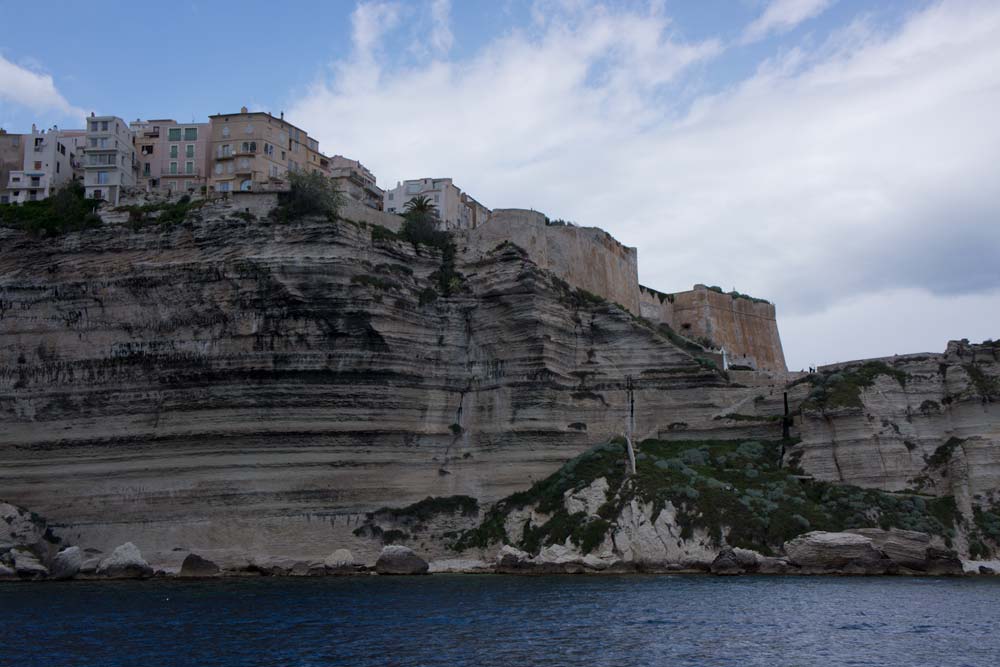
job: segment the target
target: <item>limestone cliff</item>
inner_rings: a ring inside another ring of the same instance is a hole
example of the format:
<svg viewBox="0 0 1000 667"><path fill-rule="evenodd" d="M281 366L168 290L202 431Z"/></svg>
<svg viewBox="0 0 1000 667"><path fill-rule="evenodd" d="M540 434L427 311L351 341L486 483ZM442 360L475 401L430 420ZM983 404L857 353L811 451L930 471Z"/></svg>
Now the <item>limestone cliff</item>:
<svg viewBox="0 0 1000 667"><path fill-rule="evenodd" d="M446 266L440 250L404 241L385 228L315 219L279 225L212 203L179 225L114 224L44 240L4 228L0 233L0 483L4 499L43 514L66 542L104 551L130 540L155 564L193 547L224 565L258 554L321 558L342 546L368 558L382 546L354 533L369 512L383 506L403 506L428 496L470 495L485 505L544 477L582 450L631 428L640 437L679 429L708 434L728 429L746 433L752 424L722 420L762 392L729 384L716 370L622 308L569 286L537 266L518 246L502 242L488 252L459 248L453 266Z"/></svg>

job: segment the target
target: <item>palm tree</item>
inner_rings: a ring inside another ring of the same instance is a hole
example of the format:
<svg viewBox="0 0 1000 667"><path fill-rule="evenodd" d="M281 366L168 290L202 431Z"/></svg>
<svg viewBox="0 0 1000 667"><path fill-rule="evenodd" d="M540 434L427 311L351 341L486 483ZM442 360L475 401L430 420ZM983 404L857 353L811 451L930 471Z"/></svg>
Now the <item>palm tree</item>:
<svg viewBox="0 0 1000 667"><path fill-rule="evenodd" d="M418 195L407 202L404 207L404 213L408 216L420 217L427 216L437 217L438 213L436 205L432 203L428 197L423 195Z"/></svg>

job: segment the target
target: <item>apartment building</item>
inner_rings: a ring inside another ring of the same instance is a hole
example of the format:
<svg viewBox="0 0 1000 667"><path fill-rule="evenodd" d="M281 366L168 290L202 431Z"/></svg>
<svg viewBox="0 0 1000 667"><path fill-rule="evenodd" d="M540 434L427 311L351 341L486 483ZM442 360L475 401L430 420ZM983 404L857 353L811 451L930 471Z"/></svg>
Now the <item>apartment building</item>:
<svg viewBox="0 0 1000 667"><path fill-rule="evenodd" d="M339 191L351 198L377 210L382 210L385 191L377 186L374 174L360 162L338 155L330 158L331 168L330 175Z"/></svg>
<svg viewBox="0 0 1000 667"><path fill-rule="evenodd" d="M281 183L289 171L311 168L321 172L329 167L328 163L324 166L317 142L309 138L306 132L284 120L284 113L277 117L265 112L250 112L244 106L239 113L210 115L209 149L211 169L208 180L209 188L219 192L259 189Z"/></svg>
<svg viewBox="0 0 1000 667"><path fill-rule="evenodd" d="M85 193L88 198L102 199L117 205L121 195L125 189L134 187L136 183L135 175L137 164L133 134L125 121L115 116L96 116L92 114L87 120L86 136L87 142L84 158L84 179Z"/></svg>
<svg viewBox="0 0 1000 667"><path fill-rule="evenodd" d="M78 137L82 136L82 131L61 131L55 127L47 131L39 131L33 124L31 133L22 135L0 134L0 170L5 178L0 184L0 203L20 203L45 199L63 184L74 179L74 169L79 166L76 150Z"/></svg>
<svg viewBox="0 0 1000 667"><path fill-rule="evenodd" d="M307 160L306 167L309 171L330 177L332 167L330 158L326 156L319 151L319 145L317 140L307 137Z"/></svg>
<svg viewBox="0 0 1000 667"><path fill-rule="evenodd" d="M23 165L23 151L22 144L24 135L9 133L0 127L0 204L10 203L11 197L7 188L11 171L21 170Z"/></svg>
<svg viewBox="0 0 1000 667"><path fill-rule="evenodd" d="M489 218L489 210L473 198L462 192L453 182L452 178L424 178L398 182L396 188L385 192L384 209L388 212L400 213L404 212L406 204L412 199L419 196L427 197L434 205L443 229L470 229L484 223Z"/></svg>
<svg viewBox="0 0 1000 667"><path fill-rule="evenodd" d="M210 166L210 143L211 127L209 123L178 123L172 119L157 119L145 121L138 119L129 124L134 135L137 165L136 185L147 192L158 191L194 193L207 185L207 177Z"/></svg>

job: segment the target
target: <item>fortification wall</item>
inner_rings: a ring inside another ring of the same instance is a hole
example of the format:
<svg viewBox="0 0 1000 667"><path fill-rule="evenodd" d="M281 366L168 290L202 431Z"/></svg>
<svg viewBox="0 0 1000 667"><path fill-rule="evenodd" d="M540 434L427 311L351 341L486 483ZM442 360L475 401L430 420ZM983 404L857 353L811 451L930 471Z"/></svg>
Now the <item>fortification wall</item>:
<svg viewBox="0 0 1000 667"><path fill-rule="evenodd" d="M708 338L727 351L729 364L746 365L755 369L782 372L787 372L773 304L709 290L705 285L696 285L692 291L674 293L672 326L685 335Z"/></svg>
<svg viewBox="0 0 1000 667"><path fill-rule="evenodd" d="M373 209L354 199L345 198L341 206L340 215L344 219L356 222L383 226L395 232L400 231L403 221L402 217L394 214Z"/></svg>
<svg viewBox="0 0 1000 667"><path fill-rule="evenodd" d="M620 304L636 315L641 314L638 284L637 249L624 246L602 229L590 227L546 225L545 218L541 213L518 209L495 209L488 223L463 233L464 240L472 252L487 253L505 240L522 247L537 265L552 272L575 287L581 288Z"/></svg>
<svg viewBox="0 0 1000 667"><path fill-rule="evenodd" d="M664 323L673 327L674 317L673 310L674 298L672 294L662 293L640 285L639 292L640 313L642 317L657 323Z"/></svg>

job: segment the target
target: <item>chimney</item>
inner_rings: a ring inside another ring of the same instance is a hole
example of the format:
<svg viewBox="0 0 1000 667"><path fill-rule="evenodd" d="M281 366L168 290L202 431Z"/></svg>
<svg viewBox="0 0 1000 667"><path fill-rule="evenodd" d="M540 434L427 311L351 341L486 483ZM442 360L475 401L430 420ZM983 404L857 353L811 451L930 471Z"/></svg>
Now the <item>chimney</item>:
<svg viewBox="0 0 1000 667"><path fill-rule="evenodd" d="M90 115L91 118L95 117L95 113L92 111Z"/></svg>
<svg viewBox="0 0 1000 667"><path fill-rule="evenodd" d="M246 106L242 106L240 112L244 114L248 113L248 110Z"/></svg>
<svg viewBox="0 0 1000 667"><path fill-rule="evenodd" d="M36 134L37 133L37 129L36 124L33 123L32 125L32 129L31 130L32 134Z"/></svg>
<svg viewBox="0 0 1000 667"><path fill-rule="evenodd" d="M282 110L280 113L280 119L284 120L284 113Z"/></svg>

